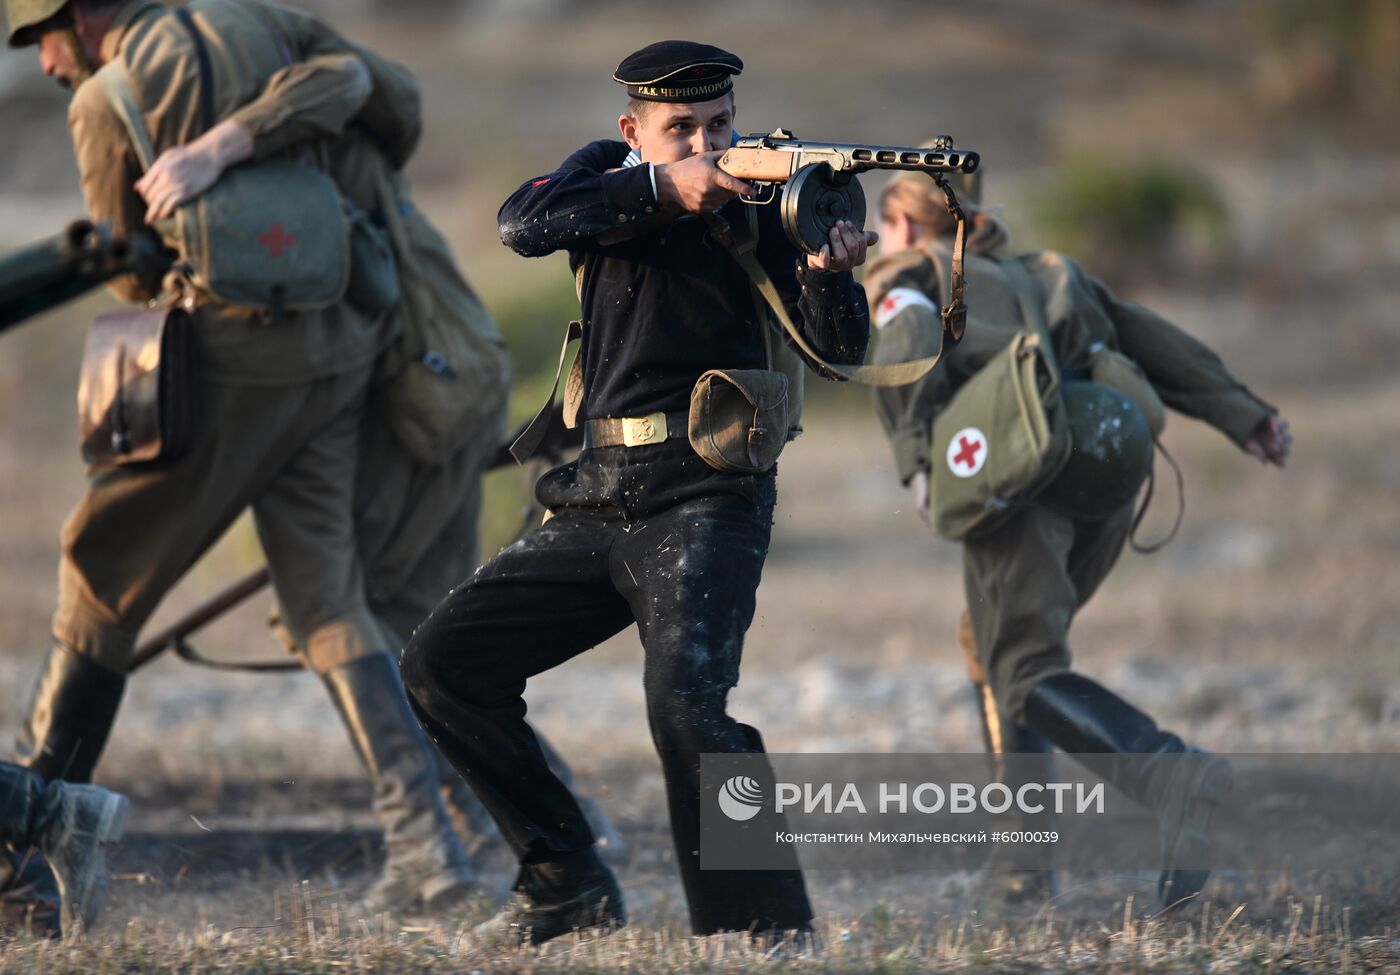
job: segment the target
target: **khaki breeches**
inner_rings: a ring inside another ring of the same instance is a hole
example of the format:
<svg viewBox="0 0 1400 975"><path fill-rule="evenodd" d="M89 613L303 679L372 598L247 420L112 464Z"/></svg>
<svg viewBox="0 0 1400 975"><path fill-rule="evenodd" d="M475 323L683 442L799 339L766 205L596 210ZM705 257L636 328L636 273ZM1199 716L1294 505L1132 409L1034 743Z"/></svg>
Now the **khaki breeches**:
<svg viewBox="0 0 1400 975"><path fill-rule="evenodd" d="M201 386L201 424L195 447L179 460L93 470L85 496L63 526L58 599L53 625L54 638L112 670L127 671L137 635L164 595L250 505L286 625L320 670L387 647L369 608L352 528L352 506L358 438L370 372L366 367L301 385L264 387L205 383Z"/></svg>
<svg viewBox="0 0 1400 975"><path fill-rule="evenodd" d="M1070 669L1071 655L1067 640L1072 618L1093 594L1116 562L1131 531L1132 507L1126 506L1104 520L1083 521L1030 505L988 535L964 541L964 578L968 608L981 674L969 667L969 676L989 681L996 701L1013 720L1021 723L1026 693L1041 678Z"/></svg>

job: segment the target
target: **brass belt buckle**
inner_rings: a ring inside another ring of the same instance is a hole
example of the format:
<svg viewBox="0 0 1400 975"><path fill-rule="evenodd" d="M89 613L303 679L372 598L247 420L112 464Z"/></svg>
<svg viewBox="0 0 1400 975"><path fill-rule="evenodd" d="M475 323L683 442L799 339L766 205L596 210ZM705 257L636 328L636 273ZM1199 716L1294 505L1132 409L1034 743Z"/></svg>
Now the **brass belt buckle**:
<svg viewBox="0 0 1400 975"><path fill-rule="evenodd" d="M664 412L657 412L641 417L622 418L622 431L623 443L627 448L664 442L669 435Z"/></svg>

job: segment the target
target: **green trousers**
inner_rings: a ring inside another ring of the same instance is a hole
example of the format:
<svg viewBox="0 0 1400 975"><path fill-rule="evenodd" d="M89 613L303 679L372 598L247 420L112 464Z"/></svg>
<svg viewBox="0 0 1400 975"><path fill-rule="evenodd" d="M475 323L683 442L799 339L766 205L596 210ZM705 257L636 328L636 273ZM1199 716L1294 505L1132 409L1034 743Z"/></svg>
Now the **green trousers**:
<svg viewBox="0 0 1400 975"><path fill-rule="evenodd" d="M1043 677L1070 670L1071 661L1067 634L1075 614L1092 596L1116 562L1131 532L1132 508L1130 504L1101 520L1080 520L1030 504L992 532L964 542L964 582L978 656L996 701L1012 719L1021 724L1026 692Z"/></svg>
<svg viewBox="0 0 1400 975"><path fill-rule="evenodd" d="M286 623L319 672L387 646L368 607L352 521L357 446L370 373L367 366L300 385L262 387L201 383L201 426L194 448L180 460L100 469L90 473L87 493L63 526L58 603L52 629L56 639L113 671L127 671L137 635L164 595L250 505Z"/></svg>

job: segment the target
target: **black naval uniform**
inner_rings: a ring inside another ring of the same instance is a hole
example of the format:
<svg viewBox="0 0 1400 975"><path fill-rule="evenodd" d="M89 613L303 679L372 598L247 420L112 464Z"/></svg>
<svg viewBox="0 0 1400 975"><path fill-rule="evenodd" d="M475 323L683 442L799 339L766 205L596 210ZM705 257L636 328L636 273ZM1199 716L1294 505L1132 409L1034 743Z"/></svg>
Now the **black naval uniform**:
<svg viewBox="0 0 1400 975"><path fill-rule="evenodd" d="M799 929L812 918L800 871L728 872L699 870L699 754L762 752L759 734L725 713L769 542L776 493L774 472L743 476L713 470L680 438L650 445L585 448L578 461L550 471L536 485L537 498L554 516L492 560L445 599L416 633L403 655L402 672L410 698L430 736L481 797L524 865L518 887L529 884L529 865L589 850L594 839L569 790L550 772L525 716L525 680L573 657L637 622L645 653L644 681L650 726L664 769L674 839L695 933ZM498 214L502 240L522 255L539 257L565 247L575 268L582 262L584 419L684 412L695 380L707 368L764 368L764 344L748 279L726 250L707 237L705 222L691 216L629 241L601 246L597 235L650 215L657 206L648 165L619 169L629 151L625 143L599 140L578 150L554 173L525 182ZM759 255L810 342L830 362L862 362L870 328L864 295L850 274L807 270L781 230L777 205L759 207ZM732 224L747 219L737 199L720 210Z"/></svg>

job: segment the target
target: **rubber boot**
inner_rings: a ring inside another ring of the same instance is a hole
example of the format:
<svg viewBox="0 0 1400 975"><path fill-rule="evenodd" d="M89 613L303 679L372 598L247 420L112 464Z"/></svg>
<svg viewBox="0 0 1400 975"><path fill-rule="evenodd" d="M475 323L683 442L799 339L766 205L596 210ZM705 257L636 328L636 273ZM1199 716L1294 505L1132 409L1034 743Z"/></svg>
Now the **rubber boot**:
<svg viewBox="0 0 1400 975"><path fill-rule="evenodd" d="M374 785L373 808L384 829L386 858L381 877L365 898L363 907L372 912L387 911L437 910L459 901L475 889L475 874L469 858L448 817L439 788L440 780L431 749L409 708L393 657L381 651L353 660L322 675Z"/></svg>
<svg viewBox="0 0 1400 975"><path fill-rule="evenodd" d="M125 687L126 675L111 670L60 644L52 644L41 668L17 742L18 765L37 773L43 779L82 783L90 781L112 727ZM58 935L61 925L61 891L47 862L22 848L16 852L0 852L0 919L10 926Z"/></svg>
<svg viewBox="0 0 1400 975"><path fill-rule="evenodd" d="M39 851L52 869L61 895L64 921L87 929L97 921L105 896L107 881L106 854L122 837L127 815L127 798L94 786L49 781L27 768L0 762L0 841L19 852Z"/></svg>
<svg viewBox="0 0 1400 975"><path fill-rule="evenodd" d="M1092 680L1070 672L1043 678L1028 693L1025 708L1026 723L1063 750L1074 755L1106 781L1157 814L1162 834L1163 867L1157 891L1162 908L1177 907L1198 895L1208 879L1212 848L1208 835L1215 812L1228 797L1234 781L1228 761L1203 750L1188 748L1177 735L1161 730L1151 718Z"/></svg>

